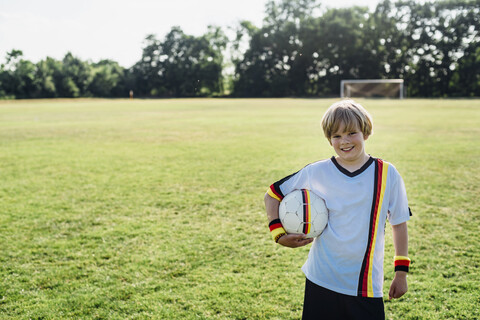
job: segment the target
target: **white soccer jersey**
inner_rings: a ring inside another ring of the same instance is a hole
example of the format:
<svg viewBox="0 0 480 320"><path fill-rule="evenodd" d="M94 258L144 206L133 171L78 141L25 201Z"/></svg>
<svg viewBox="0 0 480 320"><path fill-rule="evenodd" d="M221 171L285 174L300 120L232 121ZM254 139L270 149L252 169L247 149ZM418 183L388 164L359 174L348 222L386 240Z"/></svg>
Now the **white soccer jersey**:
<svg viewBox="0 0 480 320"><path fill-rule="evenodd" d="M328 224L324 231L313 243L306 262L302 269L308 279L318 285L333 291L352 296L383 297L383 284L384 238L386 219L393 225L400 224L410 219L410 213L404 183L394 166L382 160L371 157L363 167L351 174L337 163L334 157L330 159L319 161L308 165L299 171L271 185L267 193L280 201L287 194L296 189L309 189L324 199L329 212Z"/></svg>

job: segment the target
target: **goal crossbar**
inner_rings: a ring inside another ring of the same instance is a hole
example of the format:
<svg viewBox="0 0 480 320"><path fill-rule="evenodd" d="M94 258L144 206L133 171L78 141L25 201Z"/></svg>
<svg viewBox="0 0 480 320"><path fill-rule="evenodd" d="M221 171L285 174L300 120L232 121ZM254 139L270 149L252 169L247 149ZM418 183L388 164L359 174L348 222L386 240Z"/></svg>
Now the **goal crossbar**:
<svg viewBox="0 0 480 320"><path fill-rule="evenodd" d="M390 84L398 84L398 89L393 89L395 95L398 90L398 97L402 100L404 96L404 79L350 79L348 80L341 80L340 89L340 97L350 97L351 95L349 84L366 84L364 85L373 84L385 84L386 87Z"/></svg>

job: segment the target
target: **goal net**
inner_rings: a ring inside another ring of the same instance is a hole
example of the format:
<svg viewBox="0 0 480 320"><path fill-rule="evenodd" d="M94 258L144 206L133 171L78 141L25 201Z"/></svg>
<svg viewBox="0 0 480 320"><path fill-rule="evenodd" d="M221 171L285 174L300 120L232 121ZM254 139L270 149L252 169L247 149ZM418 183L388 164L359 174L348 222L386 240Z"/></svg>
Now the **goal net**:
<svg viewBox="0 0 480 320"><path fill-rule="evenodd" d="M401 79L372 79L370 80L341 80L340 94L342 98L347 97L379 97L396 98L403 99L404 95L404 81Z"/></svg>

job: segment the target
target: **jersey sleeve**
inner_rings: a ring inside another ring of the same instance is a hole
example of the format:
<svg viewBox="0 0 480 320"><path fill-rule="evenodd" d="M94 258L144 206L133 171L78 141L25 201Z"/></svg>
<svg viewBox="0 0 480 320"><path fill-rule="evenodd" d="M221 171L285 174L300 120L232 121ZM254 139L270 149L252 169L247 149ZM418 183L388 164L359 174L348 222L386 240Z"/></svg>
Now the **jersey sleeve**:
<svg viewBox="0 0 480 320"><path fill-rule="evenodd" d="M274 183L267 189L267 193L272 197L280 201L284 198L284 196L296 189L307 188L308 184L308 167L306 167L301 170L294 173Z"/></svg>
<svg viewBox="0 0 480 320"><path fill-rule="evenodd" d="M388 219L391 225L397 225L405 222L409 220L411 215L410 209L408 205L408 201L407 197L406 190L403 179L394 167L392 176L393 182L391 194L390 199L388 206Z"/></svg>

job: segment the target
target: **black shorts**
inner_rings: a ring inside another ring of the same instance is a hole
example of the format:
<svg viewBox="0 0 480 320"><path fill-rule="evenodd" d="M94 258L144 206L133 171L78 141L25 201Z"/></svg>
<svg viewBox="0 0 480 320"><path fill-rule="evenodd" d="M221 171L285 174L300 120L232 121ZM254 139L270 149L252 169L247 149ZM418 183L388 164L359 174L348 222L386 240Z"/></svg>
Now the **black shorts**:
<svg viewBox="0 0 480 320"><path fill-rule="evenodd" d="M302 319L305 320L336 320L334 319L345 320L351 319L360 320L384 320L385 316L383 298L369 298L345 295L328 290L313 283L307 279L305 287L305 294Z"/></svg>

